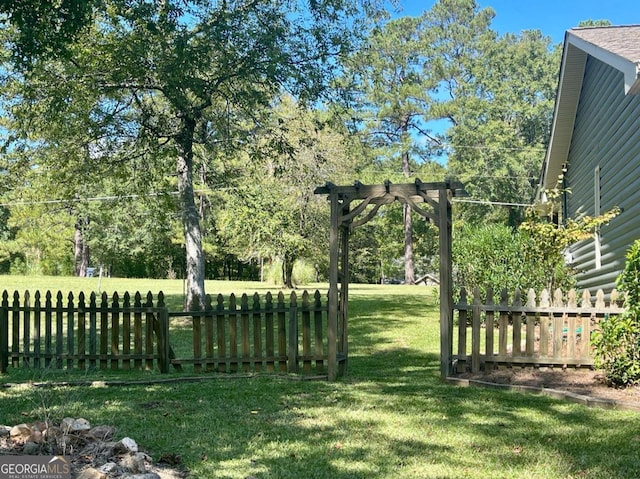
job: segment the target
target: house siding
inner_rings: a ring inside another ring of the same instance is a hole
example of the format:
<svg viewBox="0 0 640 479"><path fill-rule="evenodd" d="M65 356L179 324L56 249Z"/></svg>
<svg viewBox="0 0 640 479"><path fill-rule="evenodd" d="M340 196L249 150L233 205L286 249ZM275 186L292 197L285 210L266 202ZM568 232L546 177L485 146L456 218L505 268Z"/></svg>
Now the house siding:
<svg viewBox="0 0 640 479"><path fill-rule="evenodd" d="M570 191L566 198L567 217L578 218L583 215L596 215L594 193L596 167L599 169L600 203L600 214L618 205L624 211L608 225L602 227L600 233L600 268L596 267L596 245L593 239L580 242L571 248L573 264L577 271L578 286L593 292L600 287L607 293L615 287L616 278L623 269L626 251L633 242L640 237L640 95L625 95L623 73L589 55L586 63L584 79L568 158L566 178Z"/></svg>

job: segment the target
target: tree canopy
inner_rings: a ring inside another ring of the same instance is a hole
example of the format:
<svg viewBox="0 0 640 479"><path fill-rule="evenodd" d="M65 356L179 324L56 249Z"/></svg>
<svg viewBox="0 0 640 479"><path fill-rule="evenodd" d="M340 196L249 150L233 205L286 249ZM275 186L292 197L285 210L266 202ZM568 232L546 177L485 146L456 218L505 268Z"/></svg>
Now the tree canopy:
<svg viewBox="0 0 640 479"><path fill-rule="evenodd" d="M232 265L280 259L285 265L283 283L291 285L291 267L296 259L307 259L321 271L326 263L326 205L311 192L328 180L339 183L425 180L438 182L448 177L462 180L475 203L456 203L455 222L473 225L490 221L516 227L525 219L522 204L531 204L551 120L560 57L559 48L538 30L500 35L491 26L495 12L471 0L440 0L418 17L389 17L375 0L326 0L302 2L251 0L224 2L209 0L113 0L40 2L7 0L0 5L3 73L0 77L0 128L3 138L0 160L0 268L49 272L83 274L91 263L109 264L114 274L186 277L189 309L203 301L205 278L230 273ZM390 208L354 236L355 275L362 281L376 281L391 274L412 281L414 267L421 275L434 266L435 231L422 221L413 223L406 211ZM396 269L404 261L404 274Z"/></svg>

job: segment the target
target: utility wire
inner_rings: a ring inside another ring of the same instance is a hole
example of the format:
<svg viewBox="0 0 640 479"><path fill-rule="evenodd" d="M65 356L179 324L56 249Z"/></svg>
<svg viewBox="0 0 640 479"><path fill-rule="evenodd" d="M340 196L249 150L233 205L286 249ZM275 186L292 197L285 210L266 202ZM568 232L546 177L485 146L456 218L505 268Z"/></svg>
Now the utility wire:
<svg viewBox="0 0 640 479"><path fill-rule="evenodd" d="M177 196L179 192L168 192L166 193L150 193L146 195L132 194L120 196L101 196L81 198L40 200L26 201L20 201L4 203L0 203L0 207L19 206L28 206L48 204L74 203L85 202L115 201L122 199L136 199L142 197L157 197L166 195L171 196ZM452 202L492 205L508 206L529 207L533 206L533 204L494 201L457 198L452 198ZM214 193L214 190L195 190L194 193L205 194ZM222 190L220 188L216 191Z"/></svg>
<svg viewBox="0 0 640 479"><path fill-rule="evenodd" d="M507 202L503 202L484 200L465 199L459 198L452 198L452 202L464 203L468 203L489 205L512 206L526 207L530 207L535 206L532 204L517 203Z"/></svg>
<svg viewBox="0 0 640 479"><path fill-rule="evenodd" d="M160 192L144 194L145 195L137 194L118 195L108 196L84 197L78 197L66 199L31 200L27 201L19 201L4 203L0 203L0 207L17 206L27 206L49 204L74 203L85 202L115 201L123 199L135 199L144 197L176 196L180 193L176 191L170 192ZM194 193L206 194L216 192L213 190L207 189L209 190L194 190ZM219 188L215 191L218 191L229 188Z"/></svg>

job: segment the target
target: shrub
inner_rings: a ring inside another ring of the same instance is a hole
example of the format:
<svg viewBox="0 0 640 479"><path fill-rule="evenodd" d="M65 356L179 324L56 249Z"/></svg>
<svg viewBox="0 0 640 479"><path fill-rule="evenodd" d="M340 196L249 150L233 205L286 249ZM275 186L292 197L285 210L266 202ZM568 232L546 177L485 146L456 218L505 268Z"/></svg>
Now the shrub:
<svg viewBox="0 0 640 479"><path fill-rule="evenodd" d="M636 240L627 252L624 270L618 278L617 283L618 289L625 294L625 302L626 310L622 315L606 318L601 323L600 330L594 333L593 340L595 351L595 366L603 370L608 383L615 386L628 386L640 383L640 240Z"/></svg>
<svg viewBox="0 0 640 479"><path fill-rule="evenodd" d="M544 288L549 288L551 283L556 287L564 287L571 286L572 277L570 269L564 264L564 258L560 252L550 261L542 261L537 241L527 232L516 230L504 225L491 224L487 225L466 227L455 233L452 247L454 285L456 289L463 287L470 291L476 286L484 290L491 286L496 293L505 287L511 293L517 288L534 288L537 292Z"/></svg>
<svg viewBox="0 0 640 479"><path fill-rule="evenodd" d="M302 286L316 281L316 269L312 264L304 260L296 260L293 271L292 277L292 281L295 286ZM283 283L282 260L275 260L269 263L265 263L264 270L264 281L270 284L276 285L280 287Z"/></svg>

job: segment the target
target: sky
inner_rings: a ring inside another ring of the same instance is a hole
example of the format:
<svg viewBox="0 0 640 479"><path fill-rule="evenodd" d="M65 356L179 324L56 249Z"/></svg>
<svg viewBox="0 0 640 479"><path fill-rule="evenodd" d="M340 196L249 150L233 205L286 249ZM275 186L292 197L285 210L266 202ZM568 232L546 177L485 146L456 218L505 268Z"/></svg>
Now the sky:
<svg viewBox="0 0 640 479"><path fill-rule="evenodd" d="M565 31L576 26L583 20L608 20L614 25L621 25L640 24L640 0L476 0L481 8L492 7L496 14L492 23L492 28L501 34L508 33L519 33L523 30L540 30L545 36L550 36L555 43L563 42ZM399 0L401 9L400 16L408 15L412 16L419 15L425 10L429 9L436 1L430 0Z"/></svg>

